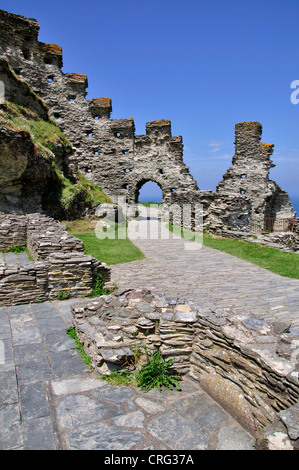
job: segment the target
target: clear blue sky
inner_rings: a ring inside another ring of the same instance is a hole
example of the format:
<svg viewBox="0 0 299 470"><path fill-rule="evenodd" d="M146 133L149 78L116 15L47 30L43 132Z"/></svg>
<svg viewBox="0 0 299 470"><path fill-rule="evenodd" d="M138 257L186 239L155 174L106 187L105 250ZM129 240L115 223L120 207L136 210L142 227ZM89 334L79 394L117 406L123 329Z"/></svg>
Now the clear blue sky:
<svg viewBox="0 0 299 470"><path fill-rule="evenodd" d="M59 44L63 49L63 71L85 73L89 79L88 98L105 96L112 98L113 111L112 118L134 118L137 134L145 134L145 122L157 119L170 119L172 123L172 135L183 135L184 159L200 188L213 190L231 163L234 152L234 127L236 122L259 121L263 127L262 142L275 144L273 160L277 167L271 170L270 177L291 195L299 197L299 105L291 104L291 82L299 79L298 38L299 0L216 0L212 1L192 0L105 0L65 1L1 0L0 8L10 12L36 18L40 24L39 41Z"/></svg>

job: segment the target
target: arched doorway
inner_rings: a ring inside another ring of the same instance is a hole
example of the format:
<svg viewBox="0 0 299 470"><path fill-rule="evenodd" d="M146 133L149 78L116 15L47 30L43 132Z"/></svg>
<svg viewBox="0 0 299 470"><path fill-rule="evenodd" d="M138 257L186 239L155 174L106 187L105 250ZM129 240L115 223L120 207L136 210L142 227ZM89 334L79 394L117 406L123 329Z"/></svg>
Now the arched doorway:
<svg viewBox="0 0 299 470"><path fill-rule="evenodd" d="M161 204L163 195L160 186L156 183L152 181L147 181L147 182L143 184L139 190L138 198L138 202L143 203L156 203Z"/></svg>
<svg viewBox="0 0 299 470"><path fill-rule="evenodd" d="M161 204L164 196L161 185L155 181L148 179L144 179L140 181L136 185L134 198L136 205L138 202L145 203L153 202Z"/></svg>

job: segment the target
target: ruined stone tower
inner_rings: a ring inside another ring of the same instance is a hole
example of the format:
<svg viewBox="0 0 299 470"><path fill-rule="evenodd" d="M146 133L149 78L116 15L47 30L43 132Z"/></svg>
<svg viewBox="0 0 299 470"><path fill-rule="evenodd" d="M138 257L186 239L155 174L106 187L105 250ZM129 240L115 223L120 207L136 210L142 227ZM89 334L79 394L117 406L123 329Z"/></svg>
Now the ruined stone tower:
<svg viewBox="0 0 299 470"><path fill-rule="evenodd" d="M289 197L286 192L281 189L276 182L269 179L269 172L271 168L275 166L270 158L273 152L274 145L260 142L262 131L262 127L260 123L256 122L244 122L236 124L235 129L235 153L232 161L232 165L223 176L223 180L217 186L217 193L220 195L246 195L252 202L252 219L253 223L266 219L272 219L278 226L280 220L292 219L294 215L293 208Z"/></svg>
<svg viewBox="0 0 299 470"><path fill-rule="evenodd" d="M157 183L162 191L162 201L167 207L172 204L185 205L190 203L204 205L204 225L219 232L229 230L250 231L253 223L260 225L262 229L288 230L288 224L294 220L292 204L287 194L273 181L269 179L270 168L274 166L270 158L273 151L273 145L260 142L262 127L258 122L238 123L235 128L235 153L232 164L217 187L216 192L199 190L196 182L183 161L183 145L181 136L172 136L170 121L165 119L153 121L146 124L146 133L142 135L135 135L134 119L111 119L112 105L111 99L105 97L86 100L88 81L87 76L80 73L62 73L62 48L54 44L46 44L38 41L39 24L35 19L27 18L0 10L0 54L6 58L16 74L27 82L49 107L49 115L63 132L72 144L73 151L65 165L70 173L76 177L80 171L87 179L99 185L113 201L117 202L119 197L125 198L127 203L134 204L138 201L139 192L143 184L149 181ZM265 226L265 219L271 219L271 226ZM282 220L287 226L279 226Z"/></svg>

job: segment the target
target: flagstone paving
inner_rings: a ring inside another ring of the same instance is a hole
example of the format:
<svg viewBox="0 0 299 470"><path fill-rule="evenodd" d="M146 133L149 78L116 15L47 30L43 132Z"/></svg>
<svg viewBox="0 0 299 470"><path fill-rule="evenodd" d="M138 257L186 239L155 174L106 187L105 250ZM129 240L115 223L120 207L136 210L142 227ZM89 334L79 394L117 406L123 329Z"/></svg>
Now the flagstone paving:
<svg viewBox="0 0 299 470"><path fill-rule="evenodd" d="M0 308L0 449L53 450L75 449L80 450L166 450L253 449L253 439L241 426L193 381L187 378L182 381L182 391L165 389L161 393L156 389L146 393L132 387L110 385L88 370L74 347L74 342L66 334L67 327L71 325L70 307L71 301L41 303ZM228 443L226 437L228 432L233 436Z"/></svg>

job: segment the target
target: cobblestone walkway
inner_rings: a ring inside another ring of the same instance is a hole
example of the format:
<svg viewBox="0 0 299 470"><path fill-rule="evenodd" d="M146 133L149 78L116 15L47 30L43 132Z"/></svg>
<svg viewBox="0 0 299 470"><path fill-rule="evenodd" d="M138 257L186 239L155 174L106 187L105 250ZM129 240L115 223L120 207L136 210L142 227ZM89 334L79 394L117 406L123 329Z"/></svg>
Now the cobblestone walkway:
<svg viewBox="0 0 299 470"><path fill-rule="evenodd" d="M262 319L287 319L291 321L294 327L299 328L299 280L283 277L238 258L193 242L187 242L178 237L172 237L168 230L157 220L157 213L152 208L149 214L144 207L139 222L131 223L129 235L145 255L146 259L120 265L112 266L112 276L118 287L146 287L157 293L186 297L202 306L219 307L232 307L237 312L250 312ZM149 240L148 234L154 236ZM146 219L151 214L151 220Z"/></svg>

